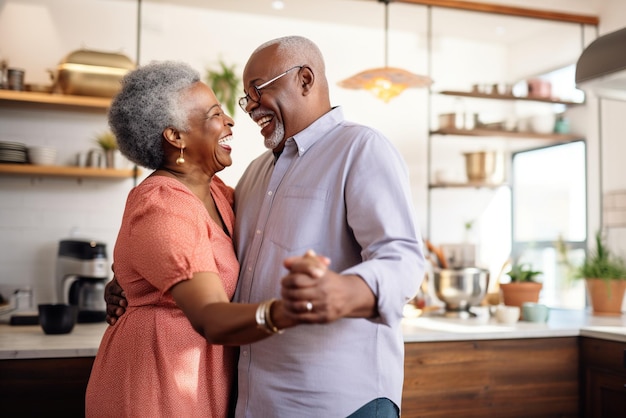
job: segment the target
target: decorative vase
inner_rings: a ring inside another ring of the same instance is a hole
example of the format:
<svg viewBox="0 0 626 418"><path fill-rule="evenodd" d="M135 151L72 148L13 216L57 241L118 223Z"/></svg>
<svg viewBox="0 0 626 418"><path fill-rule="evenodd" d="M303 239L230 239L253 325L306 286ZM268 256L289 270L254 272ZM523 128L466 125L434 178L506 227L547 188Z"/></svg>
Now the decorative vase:
<svg viewBox="0 0 626 418"><path fill-rule="evenodd" d="M585 278L587 292L591 303L593 313L599 315L621 315L622 311L621 309L626 289L626 280L607 280L595 278Z"/></svg>
<svg viewBox="0 0 626 418"><path fill-rule="evenodd" d="M105 156L106 168L112 169L115 168L115 159L116 161L115 155L117 150L113 149L109 150L105 150Z"/></svg>
<svg viewBox="0 0 626 418"><path fill-rule="evenodd" d="M520 307L520 319L522 319L521 306L526 302L533 302L537 303L539 299L539 295L542 288L542 283L532 282L514 282L508 283L500 284L500 289L504 305Z"/></svg>

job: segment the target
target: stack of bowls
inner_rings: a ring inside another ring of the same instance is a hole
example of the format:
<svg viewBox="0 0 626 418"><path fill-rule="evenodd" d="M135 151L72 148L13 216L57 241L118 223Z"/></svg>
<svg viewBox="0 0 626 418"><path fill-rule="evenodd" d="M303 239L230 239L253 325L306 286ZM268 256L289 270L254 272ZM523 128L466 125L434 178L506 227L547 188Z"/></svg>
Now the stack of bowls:
<svg viewBox="0 0 626 418"><path fill-rule="evenodd" d="M0 163L27 163L27 148L24 144L16 142L0 142Z"/></svg>
<svg viewBox="0 0 626 418"><path fill-rule="evenodd" d="M56 148L50 147L38 146L28 147L28 155L30 163L37 165L54 165L56 161L57 152Z"/></svg>

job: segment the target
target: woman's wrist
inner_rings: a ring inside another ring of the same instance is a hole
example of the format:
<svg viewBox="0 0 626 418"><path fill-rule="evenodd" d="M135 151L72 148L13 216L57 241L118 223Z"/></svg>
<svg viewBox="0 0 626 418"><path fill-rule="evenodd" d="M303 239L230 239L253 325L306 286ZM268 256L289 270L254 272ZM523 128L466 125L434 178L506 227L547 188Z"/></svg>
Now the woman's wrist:
<svg viewBox="0 0 626 418"><path fill-rule="evenodd" d="M272 307L276 304L277 300L275 299L270 299L260 303L257 308L255 314L256 323L258 328L269 334L278 334L283 332L283 329L279 328L275 323L272 318Z"/></svg>

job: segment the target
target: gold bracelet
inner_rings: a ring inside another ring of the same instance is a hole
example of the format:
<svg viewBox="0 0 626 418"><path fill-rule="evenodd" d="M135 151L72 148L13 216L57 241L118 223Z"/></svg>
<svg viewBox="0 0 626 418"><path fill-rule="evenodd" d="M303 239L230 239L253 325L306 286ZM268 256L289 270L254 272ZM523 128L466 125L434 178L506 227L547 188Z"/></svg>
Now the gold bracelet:
<svg viewBox="0 0 626 418"><path fill-rule="evenodd" d="M258 306L255 313L255 317L257 325L257 328L271 334L271 330L267 327L265 316L265 306L267 303L267 301L262 301Z"/></svg>
<svg viewBox="0 0 626 418"><path fill-rule="evenodd" d="M255 314L256 323L258 328L270 334L282 333L284 331L279 329L272 323L271 318L271 308L272 304L277 300L275 299L270 299L260 303L257 308Z"/></svg>
<svg viewBox="0 0 626 418"><path fill-rule="evenodd" d="M280 334L284 332L284 330L282 330L275 326L271 318L271 308L276 301L276 299L270 299L265 308L265 320L267 328L273 333L276 334Z"/></svg>

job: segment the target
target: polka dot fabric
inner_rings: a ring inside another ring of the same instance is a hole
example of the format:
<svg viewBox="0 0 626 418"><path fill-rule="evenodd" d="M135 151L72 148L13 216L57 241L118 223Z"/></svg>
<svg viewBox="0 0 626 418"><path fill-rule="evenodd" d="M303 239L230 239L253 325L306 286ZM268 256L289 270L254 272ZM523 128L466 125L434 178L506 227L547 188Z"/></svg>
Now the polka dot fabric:
<svg viewBox="0 0 626 418"><path fill-rule="evenodd" d="M230 236L225 233L210 217L201 201L177 180L161 176L151 176L130 192L114 252L115 275L125 291L130 306L117 323L105 331L92 371L86 394L86 416L91 417L223 417L227 416L236 360L235 348L210 344L192 328L188 320L167 291L179 281L189 279L195 272L210 271L218 273L230 298L234 295L239 269L231 238L234 224L233 191L215 176L211 183L211 191Z"/></svg>

